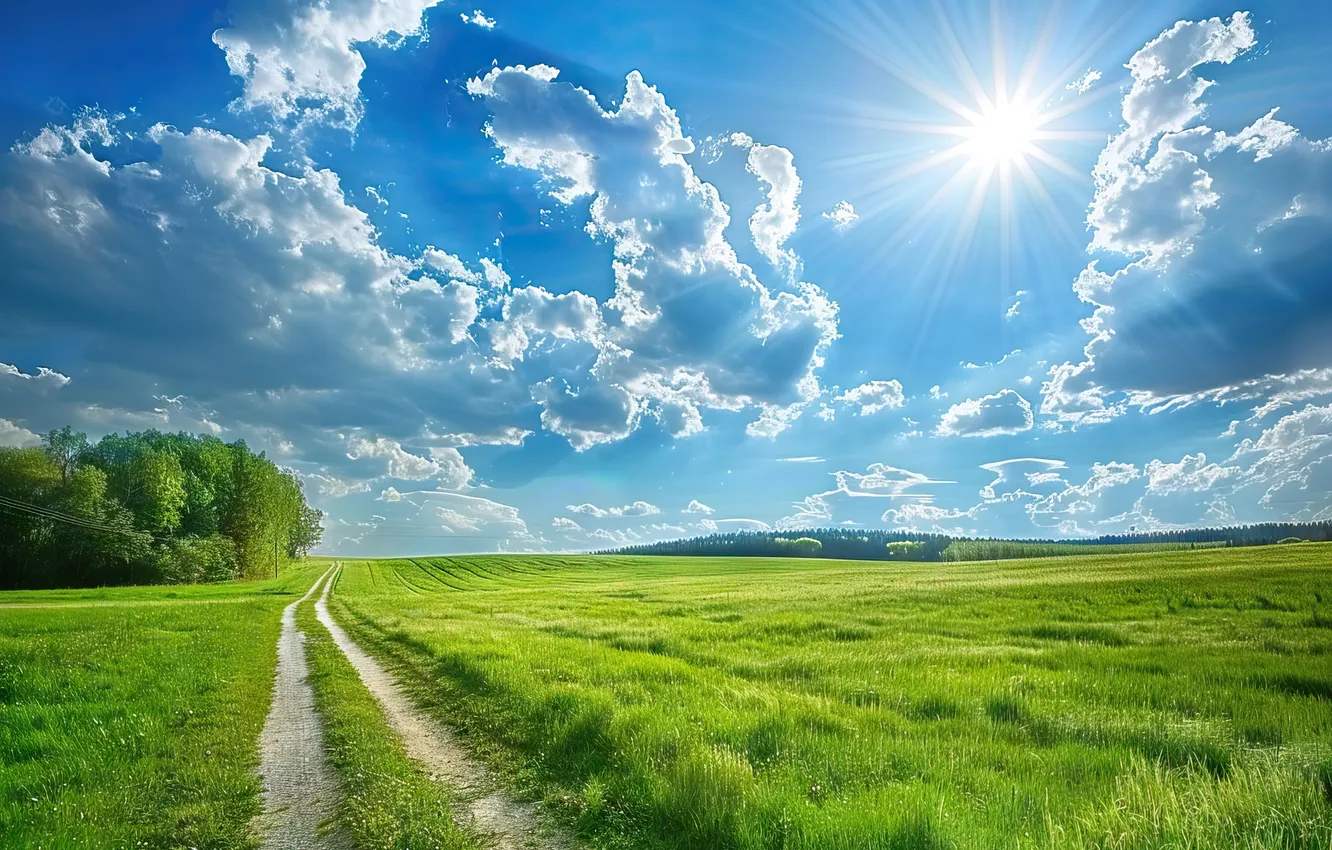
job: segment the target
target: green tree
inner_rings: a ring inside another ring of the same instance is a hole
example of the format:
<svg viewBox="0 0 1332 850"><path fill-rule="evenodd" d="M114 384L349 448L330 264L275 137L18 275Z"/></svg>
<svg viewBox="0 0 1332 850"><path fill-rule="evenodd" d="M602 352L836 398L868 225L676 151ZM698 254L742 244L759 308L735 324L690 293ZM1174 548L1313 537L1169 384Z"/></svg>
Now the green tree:
<svg viewBox="0 0 1332 850"><path fill-rule="evenodd" d="M69 425L59 430L51 430L42 438L45 451L56 462L63 480L68 480L73 473L81 457L90 447L85 433L74 432Z"/></svg>

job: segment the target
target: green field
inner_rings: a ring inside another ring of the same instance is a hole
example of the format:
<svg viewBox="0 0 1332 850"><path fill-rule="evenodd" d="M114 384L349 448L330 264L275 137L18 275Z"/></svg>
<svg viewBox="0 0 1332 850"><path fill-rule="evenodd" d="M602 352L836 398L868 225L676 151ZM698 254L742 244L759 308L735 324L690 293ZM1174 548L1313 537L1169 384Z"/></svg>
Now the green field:
<svg viewBox="0 0 1332 850"><path fill-rule="evenodd" d="M1307 545L977 564L943 564L643 558L473 557L347 563L333 598L333 612L368 649L391 661L419 695L527 794L546 798L597 847L754 848L1104 847L1109 848L1324 848L1332 843L1332 546Z"/></svg>
<svg viewBox="0 0 1332 850"><path fill-rule="evenodd" d="M269 704L280 610L303 593L326 566L310 563L277 580L242 584L0 594L0 848L228 848L249 846L247 823L259 809L256 741Z"/></svg>
<svg viewBox="0 0 1332 850"><path fill-rule="evenodd" d="M748 559L487 556L343 563L330 608L355 639L393 669L422 705L456 728L519 796L544 800L591 848L1172 848L1332 848L1332 545L1308 545L957 564ZM249 822L260 809L257 742L269 702L280 614L328 565L314 561L275 582L0 595L0 848L254 848ZM451 825L450 794L408 759L375 702L312 615L313 600L298 611L327 750L344 788L337 823L357 848L485 847L487 843Z"/></svg>

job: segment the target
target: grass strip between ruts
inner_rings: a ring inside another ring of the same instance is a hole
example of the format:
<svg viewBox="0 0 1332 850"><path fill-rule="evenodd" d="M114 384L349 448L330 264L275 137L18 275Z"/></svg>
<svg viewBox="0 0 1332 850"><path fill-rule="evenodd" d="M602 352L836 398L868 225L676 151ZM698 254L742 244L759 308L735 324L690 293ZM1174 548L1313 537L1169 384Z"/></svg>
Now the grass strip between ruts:
<svg viewBox="0 0 1332 850"><path fill-rule="evenodd" d="M324 728L325 746L343 787L343 803L338 807L337 826L345 830L357 848L384 850L469 850L483 846L453 821L450 791L445 785L431 780L407 755L400 740L390 728L379 705L315 615L313 599L299 607L296 622L305 635L309 678Z"/></svg>

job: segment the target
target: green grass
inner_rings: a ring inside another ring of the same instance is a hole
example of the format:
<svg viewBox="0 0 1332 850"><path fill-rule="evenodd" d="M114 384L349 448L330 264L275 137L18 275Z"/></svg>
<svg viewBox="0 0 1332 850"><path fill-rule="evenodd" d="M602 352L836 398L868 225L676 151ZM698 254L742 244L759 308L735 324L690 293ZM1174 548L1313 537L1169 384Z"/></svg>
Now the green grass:
<svg viewBox="0 0 1332 850"><path fill-rule="evenodd" d="M429 779L406 755L400 741L389 729L381 709L322 624L315 617L313 599L298 608L297 621L306 638L307 663L316 703L322 717L326 749L343 785L344 800L337 810L338 824L359 848L379 850L468 850L482 846L460 830L452 820L448 788Z"/></svg>
<svg viewBox="0 0 1332 850"><path fill-rule="evenodd" d="M280 610L303 593L326 566L312 562L275 581L191 587L118 588L113 591L0 593L0 848L240 848L254 846L246 826L259 807L256 741L270 702ZM7 602L32 604L98 601L98 607L4 608Z"/></svg>
<svg viewBox="0 0 1332 850"><path fill-rule="evenodd" d="M357 639L396 669L424 704L461 728L480 753L527 795L548 799L593 846L611 848L1210 848L1321 848L1332 846L1332 546L1303 546L957 564L741 559L487 557L346 563L332 610Z"/></svg>

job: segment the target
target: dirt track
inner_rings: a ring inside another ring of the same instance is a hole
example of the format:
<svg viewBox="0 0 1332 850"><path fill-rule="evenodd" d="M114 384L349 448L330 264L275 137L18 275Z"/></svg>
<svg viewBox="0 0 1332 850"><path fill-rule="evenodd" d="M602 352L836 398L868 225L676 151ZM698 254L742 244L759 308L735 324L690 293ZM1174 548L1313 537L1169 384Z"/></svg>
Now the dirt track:
<svg viewBox="0 0 1332 850"><path fill-rule="evenodd" d="M461 825L489 838L496 850L556 850L575 846L570 838L547 823L536 805L518 801L503 791L488 770L465 750L454 733L415 706L385 669L359 647L333 619L328 611L327 602L333 581L328 581L316 605L317 616L357 671L362 681L380 703L391 727L401 737L408 756L423 765L432 778L446 783L457 793L458 807L455 816Z"/></svg>
<svg viewBox="0 0 1332 850"><path fill-rule="evenodd" d="M305 658L304 635L295 624L296 607L310 598L334 571L331 567L302 598L283 610L273 701L260 737L261 761L259 772L263 785L264 811L253 824L264 850L341 850L350 846L343 834L323 834L321 826L331 818L339 799L339 783L325 755L320 717L316 711Z"/></svg>

